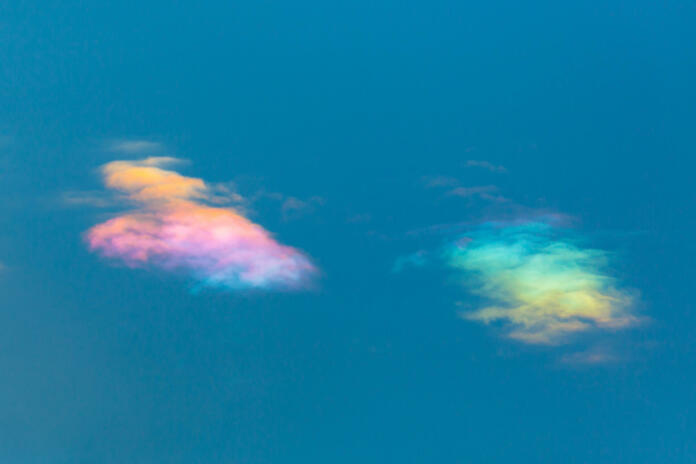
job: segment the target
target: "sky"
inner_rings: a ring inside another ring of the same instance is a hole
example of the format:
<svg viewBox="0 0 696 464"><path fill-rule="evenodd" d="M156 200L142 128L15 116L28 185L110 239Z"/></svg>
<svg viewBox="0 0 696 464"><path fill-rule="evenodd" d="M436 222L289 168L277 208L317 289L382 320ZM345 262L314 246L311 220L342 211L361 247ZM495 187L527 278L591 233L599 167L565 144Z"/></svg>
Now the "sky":
<svg viewBox="0 0 696 464"><path fill-rule="evenodd" d="M0 462L9 464L452 463L688 463L696 461L696 307L691 296L696 258L696 193L693 188L696 110L696 7L681 1L535 2L268 2L60 1L9 1L0 6L0 373Z"/></svg>

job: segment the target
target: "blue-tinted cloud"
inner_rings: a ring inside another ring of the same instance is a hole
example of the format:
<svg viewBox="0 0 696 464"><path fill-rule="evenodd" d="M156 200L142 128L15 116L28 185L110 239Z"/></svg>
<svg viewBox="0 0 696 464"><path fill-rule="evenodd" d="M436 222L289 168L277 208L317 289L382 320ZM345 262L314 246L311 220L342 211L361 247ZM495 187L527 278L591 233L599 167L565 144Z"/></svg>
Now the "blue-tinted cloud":
<svg viewBox="0 0 696 464"><path fill-rule="evenodd" d="M420 250L420 251L407 255L399 257L395 262L392 268L392 272L398 273L407 269L412 268L419 268L425 266L428 262L428 254L425 250Z"/></svg>
<svg viewBox="0 0 696 464"><path fill-rule="evenodd" d="M528 343L545 344L564 343L571 335L598 329L621 329L635 324L639 319L634 313L634 299L630 291L619 288L617 281L608 274L609 254L601 250L583 247L579 241L567 232L542 221L519 224L490 224L475 231L448 246L444 254L446 265L460 274L461 282L469 292L481 298L483 304L480 308L461 314L466 319L489 324L502 323L509 337Z"/></svg>
<svg viewBox="0 0 696 464"><path fill-rule="evenodd" d="M215 190L201 179L182 175L165 168L179 161L173 158L151 157L136 161L112 161L101 168L105 183L110 189L120 192L135 206L133 210L94 226L85 234L90 250L133 267L158 268L170 271L183 271L190 274L204 286L216 288L241 289L302 289L310 285L317 270L305 253L277 242L268 231L248 219L234 208L217 206L222 192L225 196L233 192Z"/></svg>

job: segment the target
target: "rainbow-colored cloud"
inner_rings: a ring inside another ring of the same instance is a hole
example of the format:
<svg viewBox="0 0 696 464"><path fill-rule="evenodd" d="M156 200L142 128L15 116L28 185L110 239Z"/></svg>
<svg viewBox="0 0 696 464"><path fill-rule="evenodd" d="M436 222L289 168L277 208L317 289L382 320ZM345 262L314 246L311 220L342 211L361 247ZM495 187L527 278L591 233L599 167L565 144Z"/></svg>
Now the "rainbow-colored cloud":
<svg viewBox="0 0 696 464"><path fill-rule="evenodd" d="M490 224L449 246L444 254L447 265L463 273L463 282L472 294L478 295L489 304L479 309L461 314L465 319L489 323L500 321L508 328L508 336L527 343L540 344L555 344L565 342L570 335L595 329L621 329L636 323L638 319L632 312L633 298L627 291L618 289L615 280L604 271L608 261L608 253L595 249L582 248L577 240L560 236L563 232L544 222L532 222L524 224Z"/></svg>
<svg viewBox="0 0 696 464"><path fill-rule="evenodd" d="M131 267L151 267L188 273L204 286L233 289L295 289L307 286L317 270L302 252L276 242L267 230L249 220L233 208L214 206L222 200L213 188L200 179L183 176L164 167L179 161L173 158L152 157L137 161L114 161L103 166L101 170L107 187L119 192L136 205L134 210L92 227L86 234L86 240L91 250L120 261Z"/></svg>

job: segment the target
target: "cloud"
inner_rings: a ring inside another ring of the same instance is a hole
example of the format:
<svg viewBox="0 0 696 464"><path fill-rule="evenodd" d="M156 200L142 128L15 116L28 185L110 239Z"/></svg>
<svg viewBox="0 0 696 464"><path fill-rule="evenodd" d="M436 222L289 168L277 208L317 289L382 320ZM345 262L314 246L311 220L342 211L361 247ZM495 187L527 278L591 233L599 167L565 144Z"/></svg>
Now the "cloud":
<svg viewBox="0 0 696 464"><path fill-rule="evenodd" d="M560 358L560 363L568 365L592 365L607 364L619 362L622 359L612 351L600 346L601 347L593 347L588 350L566 354Z"/></svg>
<svg viewBox="0 0 696 464"><path fill-rule="evenodd" d="M497 187L492 185L485 186L463 187L458 187L451 190L446 194L453 196L468 197L477 195L486 194L497 191Z"/></svg>
<svg viewBox="0 0 696 464"><path fill-rule="evenodd" d="M314 196L305 201L295 197L289 197L284 200L281 207L283 218L286 221L297 219L305 215L313 213L316 209L316 208L325 204L325 201L322 197Z"/></svg>
<svg viewBox="0 0 696 464"><path fill-rule="evenodd" d="M69 191L61 194L60 199L63 204L70 206L89 206L102 208L111 206L115 204L113 197L104 192L98 191Z"/></svg>
<svg viewBox="0 0 696 464"><path fill-rule="evenodd" d="M453 187L459 185L459 180L453 177L447 176L437 175L439 176L426 176L422 178L423 184L428 188L449 187Z"/></svg>
<svg viewBox="0 0 696 464"><path fill-rule="evenodd" d="M263 227L250 221L234 208L219 206L225 198L235 200L231 191L206 184L203 180L182 175L165 167L178 163L178 159L163 157L152 157L137 161L114 161L101 167L105 185L135 205L133 210L91 228L86 234L86 240L91 250L105 257L119 261L130 267L156 268L173 272L184 272L200 282L201 286L234 289L295 289L307 286L316 272L314 265L302 252L279 243Z"/></svg>
<svg viewBox="0 0 696 464"><path fill-rule="evenodd" d="M507 198L497 193L499 189L493 185L485 185L487 186L459 187L455 188L447 192L447 196L455 196L465 198L477 197L486 200L502 202L507 201Z"/></svg>
<svg viewBox="0 0 696 464"><path fill-rule="evenodd" d="M397 258L392 268L392 273L398 273L410 268L418 268L426 266L428 262L428 253L424 250L419 250L419 251Z"/></svg>
<svg viewBox="0 0 696 464"><path fill-rule="evenodd" d="M485 169L493 172L500 173L504 173L508 171L504 166L500 165L495 165L487 161L475 160L467 160L466 165L468 167L477 167Z"/></svg>
<svg viewBox="0 0 696 464"><path fill-rule="evenodd" d="M605 272L609 257L604 251L582 247L578 240L563 236L565 232L543 222L529 222L521 224L491 224L469 234L447 247L445 258L448 267L458 272L462 282L469 291L483 300L486 304L477 310L462 313L462 318L487 324L502 323L509 337L526 343L537 344L557 344L567 342L572 335L597 330L618 330L635 324L640 320L633 313L634 299L630 292L618 288L615 280Z"/></svg>
<svg viewBox="0 0 696 464"><path fill-rule="evenodd" d="M473 186L467 187L461 185L460 181L456 178L447 176L438 175L436 176L425 176L420 180L424 186L429 189L447 189L445 195L451 197L470 198L474 198L497 202L505 202L509 200L498 193L498 187L494 185Z"/></svg>
<svg viewBox="0 0 696 464"><path fill-rule="evenodd" d="M160 143L144 140L130 140L127 139L123 140L118 140L111 143L109 147L111 151L135 155L136 154L140 154L153 153L161 151L163 147Z"/></svg>

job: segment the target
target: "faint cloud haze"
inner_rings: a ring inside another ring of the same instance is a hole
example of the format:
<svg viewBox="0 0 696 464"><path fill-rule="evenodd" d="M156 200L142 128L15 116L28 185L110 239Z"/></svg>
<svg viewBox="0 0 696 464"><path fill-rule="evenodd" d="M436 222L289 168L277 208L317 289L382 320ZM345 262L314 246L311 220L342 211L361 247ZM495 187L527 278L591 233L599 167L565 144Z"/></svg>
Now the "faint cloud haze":
<svg viewBox="0 0 696 464"><path fill-rule="evenodd" d="M560 358L560 363L568 365L594 365L615 363L621 361L621 358L612 351L604 347L593 347L588 350L566 354Z"/></svg>
<svg viewBox="0 0 696 464"><path fill-rule="evenodd" d="M460 180L454 177L448 176L439 175L435 176L424 176L421 180L426 189L446 189L444 196L466 198L476 198L489 201L498 202L508 201L508 199L498 193L499 188L495 185L462 186Z"/></svg>
<svg viewBox="0 0 696 464"><path fill-rule="evenodd" d="M508 200L506 198L498 193L498 187L493 185L488 185L484 186L464 187L458 187L448 191L446 195L465 198L478 197L485 200L502 202Z"/></svg>
<svg viewBox="0 0 696 464"><path fill-rule="evenodd" d="M101 191L70 191L60 194L60 200L64 205L73 206L89 206L101 208L112 206L116 203L114 198L106 193Z"/></svg>
<svg viewBox="0 0 696 464"><path fill-rule="evenodd" d="M504 166L500 165L495 165L487 161L477 160L467 160L466 165L468 167L477 167L485 169L492 172L499 173L504 173L508 171Z"/></svg>
<svg viewBox="0 0 696 464"><path fill-rule="evenodd" d="M109 148L111 151L129 154L142 154L153 153L161 151L163 147L161 143L145 140L135 140L123 139L114 141L109 144Z"/></svg>
<svg viewBox="0 0 696 464"><path fill-rule="evenodd" d="M325 204L325 199L318 196L314 196L306 200L302 200L295 197L289 197L284 200L281 207L282 214L285 221L296 219L316 211L317 207L321 206Z"/></svg>
<svg viewBox="0 0 696 464"><path fill-rule="evenodd" d="M397 258L392 268L392 273L398 273L410 268L418 268L422 267L426 265L428 261L428 252L424 250L420 250L416 252Z"/></svg>
<svg viewBox="0 0 696 464"><path fill-rule="evenodd" d="M439 176L426 176L422 178L423 184L428 188L448 187L452 187L456 186L460 183L458 179L453 177L447 176L437 175Z"/></svg>

